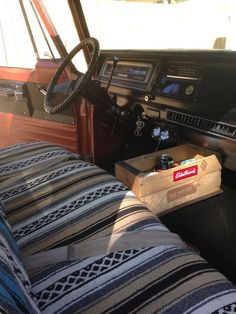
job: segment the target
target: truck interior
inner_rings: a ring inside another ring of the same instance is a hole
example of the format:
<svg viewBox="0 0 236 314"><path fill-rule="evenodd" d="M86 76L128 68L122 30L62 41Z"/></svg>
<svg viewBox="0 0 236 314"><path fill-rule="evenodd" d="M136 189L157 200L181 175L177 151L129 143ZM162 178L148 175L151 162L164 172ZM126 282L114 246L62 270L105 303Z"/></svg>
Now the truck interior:
<svg viewBox="0 0 236 314"><path fill-rule="evenodd" d="M16 254L11 243L9 250L20 259L20 269L28 295L23 301L6 285L2 274L0 284L5 293L0 293L0 310L11 313L173 313L234 313L236 308L236 173L236 4L233 0L3 0L0 3L0 222L0 249L5 243L3 229L10 225L13 234L7 236L20 247ZM116 177L116 164L122 161L180 146L187 143L213 151L221 163L221 193L193 202L183 202L176 209L157 214L153 213L122 183ZM178 235L186 247L169 245L146 245L95 255L89 253L87 257L48 265L24 272L24 258L50 250L90 240L103 239L110 235L156 229ZM9 265L9 253L5 258L0 251L1 274Z"/></svg>

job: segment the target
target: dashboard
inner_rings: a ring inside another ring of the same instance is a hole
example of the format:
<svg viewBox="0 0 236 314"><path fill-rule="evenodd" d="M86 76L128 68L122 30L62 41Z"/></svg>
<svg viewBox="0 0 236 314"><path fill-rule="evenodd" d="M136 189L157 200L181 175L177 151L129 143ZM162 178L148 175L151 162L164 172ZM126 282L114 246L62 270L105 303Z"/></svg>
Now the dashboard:
<svg viewBox="0 0 236 314"><path fill-rule="evenodd" d="M122 106L127 103L136 103L142 107L146 117L156 123L173 129L181 138L222 153L224 166L236 172L236 53L229 51L156 51L136 51L103 51L98 79L103 86L107 85L112 74L109 90L109 94L116 97L118 105ZM113 58L120 60L114 65Z"/></svg>

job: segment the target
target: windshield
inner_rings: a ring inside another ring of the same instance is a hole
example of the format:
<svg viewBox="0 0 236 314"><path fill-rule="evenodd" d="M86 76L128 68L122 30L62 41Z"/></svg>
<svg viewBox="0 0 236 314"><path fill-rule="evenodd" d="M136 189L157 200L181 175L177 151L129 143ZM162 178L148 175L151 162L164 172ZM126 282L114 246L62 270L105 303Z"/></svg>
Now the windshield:
<svg viewBox="0 0 236 314"><path fill-rule="evenodd" d="M236 0L137 0L81 0L82 5L91 36L96 37L100 42L102 49L178 49L223 49L236 50Z"/></svg>

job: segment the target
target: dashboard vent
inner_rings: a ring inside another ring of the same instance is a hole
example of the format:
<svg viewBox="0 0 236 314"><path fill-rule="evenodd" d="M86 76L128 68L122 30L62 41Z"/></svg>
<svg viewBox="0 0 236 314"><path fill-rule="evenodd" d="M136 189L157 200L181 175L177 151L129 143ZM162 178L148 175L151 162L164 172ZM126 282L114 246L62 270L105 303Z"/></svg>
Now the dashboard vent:
<svg viewBox="0 0 236 314"><path fill-rule="evenodd" d="M231 138L236 139L236 126L231 125L221 122L219 122L203 118L188 114L179 112L174 110L167 109L166 120L187 127L203 131L207 133Z"/></svg>

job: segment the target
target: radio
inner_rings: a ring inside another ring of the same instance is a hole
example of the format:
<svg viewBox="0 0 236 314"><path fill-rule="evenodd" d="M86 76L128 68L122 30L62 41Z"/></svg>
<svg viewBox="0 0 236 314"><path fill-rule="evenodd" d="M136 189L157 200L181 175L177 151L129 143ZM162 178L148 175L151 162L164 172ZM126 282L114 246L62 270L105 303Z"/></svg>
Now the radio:
<svg viewBox="0 0 236 314"><path fill-rule="evenodd" d="M168 64L163 70L160 75L156 90L156 94L165 96L187 100L196 100L200 89L200 84L202 80L203 72L203 68L199 66L191 65L184 65Z"/></svg>

